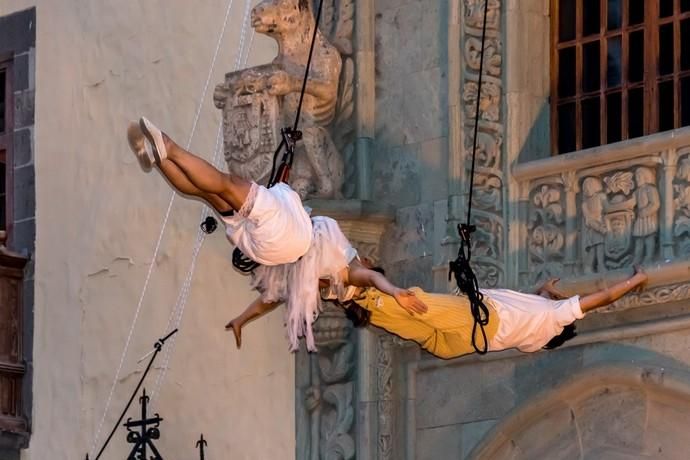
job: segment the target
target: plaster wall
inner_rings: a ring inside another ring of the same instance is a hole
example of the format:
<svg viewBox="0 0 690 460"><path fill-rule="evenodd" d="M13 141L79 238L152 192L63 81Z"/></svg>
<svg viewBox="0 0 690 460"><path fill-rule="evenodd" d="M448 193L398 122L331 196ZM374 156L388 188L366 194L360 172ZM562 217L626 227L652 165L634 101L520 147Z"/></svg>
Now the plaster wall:
<svg viewBox="0 0 690 460"><path fill-rule="evenodd" d="M144 113L184 145L188 138L226 8L226 1L189 2L184 0L122 1L52 1L0 0L0 16L36 6L35 96L36 239L33 409L31 442L21 458L30 460L83 458L94 437L127 336L149 265L156 264L100 439L110 429L143 368L136 362L166 330L166 325L189 266L202 205L176 197L157 260L151 259L171 191L158 173L142 174L128 148L124 136L126 123ZM163 416L160 452L176 458L194 458L194 443L202 431L209 442L208 455L232 459L291 458L294 454L294 365L284 335L280 313L254 324L246 332L241 353L222 327L253 298L246 279L232 271L229 247L221 230L209 237L200 254L191 293L166 378L152 408ZM221 114L212 104L212 89L234 65L245 2L235 1L191 148L210 159ZM247 66L268 62L275 53L274 43L265 37L255 36ZM123 458L128 450L122 434L118 432L105 458ZM165 360L160 359L146 386L151 390Z"/></svg>

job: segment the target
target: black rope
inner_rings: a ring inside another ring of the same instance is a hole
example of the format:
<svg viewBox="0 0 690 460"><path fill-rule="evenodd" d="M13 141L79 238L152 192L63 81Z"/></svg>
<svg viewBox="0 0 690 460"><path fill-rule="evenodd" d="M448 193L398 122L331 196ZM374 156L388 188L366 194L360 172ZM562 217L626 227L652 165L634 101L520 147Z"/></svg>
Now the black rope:
<svg viewBox="0 0 690 460"><path fill-rule="evenodd" d="M178 332L177 328L159 340L154 345L154 350L145 370L125 407L109 435L94 460L99 460L99 459L113 437L124 417L129 409L151 368L155 359L162 349L163 346L168 339Z"/></svg>
<svg viewBox="0 0 690 460"><path fill-rule="evenodd" d="M300 95L300 98L295 119L292 130L297 131L298 126L301 113L302 105L306 89L315 43L318 31L323 3L323 0L320 0L315 21L315 25L312 37L310 48Z"/></svg>
<svg viewBox="0 0 690 460"><path fill-rule="evenodd" d="M471 267L471 234L476 231L476 226L471 224L471 217L473 193L480 112L482 82L486 36L488 12L488 0L486 0L484 6L479 71L477 89L474 131L467 214L467 219L465 224L458 225L458 231L461 239L458 255L455 261L450 262L449 280L454 274L459 290L467 296L470 303L471 312L474 322L472 332L472 345L477 353L484 354L488 352L488 342L485 329L489 322L489 311L484 301L484 295L480 292L477 279ZM481 333L481 345L477 343L478 333Z"/></svg>
<svg viewBox="0 0 690 460"><path fill-rule="evenodd" d="M319 27L323 3L323 0L320 0L315 20L315 24L311 42L303 80L295 119L292 128L288 127L281 129L281 141L274 153L273 157L271 173L266 188L270 188L280 182L287 182L294 159L296 142L302 138L302 133L298 128L312 60L315 43ZM233 266L242 273L249 273L259 266L259 264L247 256L237 247L233 251L232 260ZM279 165L277 161L279 154L284 147L285 149Z"/></svg>

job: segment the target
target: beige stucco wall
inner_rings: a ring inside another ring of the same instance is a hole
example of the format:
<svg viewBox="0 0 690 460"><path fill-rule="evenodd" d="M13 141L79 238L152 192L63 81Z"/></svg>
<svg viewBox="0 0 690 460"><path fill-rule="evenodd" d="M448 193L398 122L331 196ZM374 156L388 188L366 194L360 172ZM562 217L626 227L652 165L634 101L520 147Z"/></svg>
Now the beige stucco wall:
<svg viewBox="0 0 690 460"><path fill-rule="evenodd" d="M0 16L35 5L37 9L35 165L37 196L37 221L33 433L30 447L22 458L34 460L83 458L93 438L121 354L171 191L158 173L142 174L128 149L124 134L127 121L144 113L183 143L187 140L225 10L226 0L117 0L0 0ZM230 248L220 230L209 238L202 252L172 363L155 408L165 418L159 447L166 458L196 458L194 443L202 431L209 442L209 457L239 459L292 458L294 450L294 364L286 346L280 313L256 323L246 331L243 352L236 351L231 337L222 327L253 298L245 279L231 270ZM200 210L200 203L177 198L163 244L103 434L110 428L142 369L136 362L163 332L190 261ZM245 1L236 0L192 148L210 158L220 113L212 104L212 89L233 66ZM272 40L256 36L248 64L266 63L276 51ZM124 458L127 447L120 432L104 459ZM156 372L147 385L153 388Z"/></svg>

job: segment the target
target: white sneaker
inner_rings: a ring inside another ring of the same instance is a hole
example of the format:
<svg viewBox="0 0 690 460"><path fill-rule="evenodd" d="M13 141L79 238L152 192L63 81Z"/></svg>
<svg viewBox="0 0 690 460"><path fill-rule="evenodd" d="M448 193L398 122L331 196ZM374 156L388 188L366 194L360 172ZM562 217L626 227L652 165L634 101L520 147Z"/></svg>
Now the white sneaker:
<svg viewBox="0 0 690 460"><path fill-rule="evenodd" d="M140 128L152 147L152 153L155 160L156 164L160 164L161 161L167 158L167 152L162 132L145 117L141 117L139 123Z"/></svg>
<svg viewBox="0 0 690 460"><path fill-rule="evenodd" d="M131 122L127 129L127 137L129 145L138 160L140 166L144 172L149 172L152 170L154 159L150 152L146 148L146 139L138 123L136 122Z"/></svg>

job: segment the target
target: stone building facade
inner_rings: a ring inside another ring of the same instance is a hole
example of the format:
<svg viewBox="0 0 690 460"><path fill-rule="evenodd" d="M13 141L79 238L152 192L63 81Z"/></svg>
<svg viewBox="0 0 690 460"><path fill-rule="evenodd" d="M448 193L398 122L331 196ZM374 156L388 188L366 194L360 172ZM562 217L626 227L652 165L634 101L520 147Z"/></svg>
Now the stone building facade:
<svg viewBox="0 0 690 460"><path fill-rule="evenodd" d="M685 440L690 410L689 308L690 128L681 127L584 149L580 127L575 151L555 157L553 79L555 0L324 0L319 52L329 53L333 69L316 62L312 79L338 91L323 93L328 111L307 110L306 145L295 174L314 213L334 216L361 254L381 264L397 284L447 292L447 266L458 250L457 224L465 221L475 105L479 98L478 154L473 206L475 268L483 286L528 290L545 277L560 276L565 291L582 294L628 275L632 262L642 262L651 277L647 288L578 323L579 336L556 351L522 354L513 351L441 361L378 329L353 330L338 309L326 306L314 328L320 353L285 356L281 317L277 314L247 330L242 353L209 352L199 361L199 350L227 350L229 337L218 327L252 299L245 280L228 270L227 246L222 237L210 238L191 303L203 306L188 314L192 326L182 339L158 408L167 421L161 448L190 457L197 429L204 431L211 447L244 458L291 458L303 459L588 458L688 458ZM10 50L23 86L17 88L16 150L25 161L12 165L25 186L20 218L8 244L28 258L25 345L27 372L22 395L31 437L0 434L0 453L11 458L73 458L83 456L97 430L104 400L146 269L154 262L163 277L153 281L153 305L174 305L175 293L168 286L182 284L199 207L187 202L172 218L172 241L155 261L148 260L151 242L141 235L156 235L168 186L140 174L123 142L121 126L142 111L182 138L192 123L198 95L225 1L204 7L188 2L48 2L0 0L0 28L20 16L30 39L21 50L0 42L3 60ZM211 151L222 116L228 167L257 166L249 175L261 175L295 92L270 97L252 84L237 90L247 75L263 79L294 68L305 49L278 49L278 60L268 65L278 47L258 33L248 69L232 73L235 56L223 55L210 81L218 86L205 102L196 151ZM138 376L136 358L148 351L171 309L144 308L120 382L123 388ZM653 25L687 24L687 1L673 0L673 13ZM478 94L479 54L485 4L488 20L482 95ZM233 14L223 50L236 48L245 10ZM680 54L671 80L682 86L688 77ZM315 163L313 144L329 150L326 164ZM673 119L684 124L682 92ZM112 455L125 454L127 447L121 438ZM597 2L603 12L620 1ZM122 404L127 392L117 391L114 404ZM238 161L231 151L250 152ZM243 301L225 309L226 299Z"/></svg>
<svg viewBox="0 0 690 460"><path fill-rule="evenodd" d="M478 132L478 152L473 207L475 268L483 286L527 290L548 277L562 277L562 287L571 294L589 292L629 275L633 263L641 263L651 276L648 287L579 322L579 336L558 350L525 355L514 351L444 361L419 351L418 347L376 330L354 331L327 320L322 326L333 335L356 337L356 350L335 347L333 358L297 358L311 362L312 379L297 384L298 418L298 458L444 459L449 458L686 458L689 452L682 435L688 427L690 363L687 347L689 276L686 247L686 195L690 129L677 124L672 129L564 154L553 156L552 123L553 22L558 2L547 0L489 0L485 60ZM374 71L356 88L368 95L357 99L355 114L367 127L364 157L371 173L357 175L366 194L351 196L388 214L375 255L397 284L447 292L447 265L458 249L456 225L465 220L468 179L476 102L484 0L410 1L356 1L355 68ZM351 382L357 391L343 399L332 396L340 382ZM337 381L323 381L328 365L338 364L342 377ZM603 15L613 15L616 2L596 2ZM674 10L679 24L686 20L684 5ZM674 109L690 111L681 101ZM655 15L648 3L647 19ZM624 17L632 24L633 10ZM318 406L320 421L312 414Z"/></svg>

